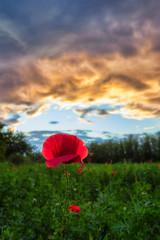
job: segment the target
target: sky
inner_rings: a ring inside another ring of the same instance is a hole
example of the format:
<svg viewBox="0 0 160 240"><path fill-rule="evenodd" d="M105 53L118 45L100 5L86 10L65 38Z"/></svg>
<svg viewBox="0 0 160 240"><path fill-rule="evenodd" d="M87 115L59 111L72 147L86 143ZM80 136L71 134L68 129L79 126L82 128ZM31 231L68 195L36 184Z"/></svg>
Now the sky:
<svg viewBox="0 0 160 240"><path fill-rule="evenodd" d="M119 138L131 134L153 134L160 131L160 24L160 0L136 0L55 0L0 0L0 122L5 123L10 131L20 131L25 133L31 143L41 149L44 140L51 135L59 132L73 134L88 143L95 141L99 142L114 138Z"/></svg>

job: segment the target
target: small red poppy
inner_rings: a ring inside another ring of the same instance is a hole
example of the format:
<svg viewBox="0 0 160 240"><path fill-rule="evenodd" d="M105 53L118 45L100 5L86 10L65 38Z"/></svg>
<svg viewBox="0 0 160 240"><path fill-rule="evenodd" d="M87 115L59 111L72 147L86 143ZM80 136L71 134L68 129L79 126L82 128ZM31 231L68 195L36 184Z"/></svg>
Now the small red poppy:
<svg viewBox="0 0 160 240"><path fill-rule="evenodd" d="M76 213L80 212L80 208L77 206L73 205L69 205L69 211L76 212Z"/></svg>
<svg viewBox="0 0 160 240"><path fill-rule="evenodd" d="M154 161L150 160L149 159L149 163L152 163Z"/></svg>
<svg viewBox="0 0 160 240"><path fill-rule="evenodd" d="M157 166L160 167L160 164Z"/></svg>
<svg viewBox="0 0 160 240"><path fill-rule="evenodd" d="M11 170L15 168L15 166L13 166L9 168L11 169Z"/></svg>
<svg viewBox="0 0 160 240"><path fill-rule="evenodd" d="M105 162L106 166L108 163L109 162Z"/></svg>
<svg viewBox="0 0 160 240"><path fill-rule="evenodd" d="M116 172L117 171L112 171L112 174L115 174Z"/></svg>
<svg viewBox="0 0 160 240"><path fill-rule="evenodd" d="M63 174L65 175L69 175L69 173L67 172L65 173Z"/></svg>
<svg viewBox="0 0 160 240"><path fill-rule="evenodd" d="M79 170L80 173L84 164L82 160L88 155L88 150L83 141L77 138L76 136L67 134L55 134L46 139L44 143L43 142L42 152L43 156L47 159L46 163L47 167L56 167L62 163L68 164L81 162L81 167Z"/></svg>

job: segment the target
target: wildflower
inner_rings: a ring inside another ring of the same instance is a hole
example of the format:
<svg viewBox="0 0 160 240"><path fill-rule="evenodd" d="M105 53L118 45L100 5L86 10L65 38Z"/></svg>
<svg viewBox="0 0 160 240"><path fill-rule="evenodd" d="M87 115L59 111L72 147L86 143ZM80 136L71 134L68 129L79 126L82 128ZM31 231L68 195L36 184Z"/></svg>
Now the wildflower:
<svg viewBox="0 0 160 240"><path fill-rule="evenodd" d="M157 166L160 167L160 164Z"/></svg>
<svg viewBox="0 0 160 240"><path fill-rule="evenodd" d="M63 174L65 175L65 176L70 174L67 172Z"/></svg>
<svg viewBox="0 0 160 240"><path fill-rule="evenodd" d="M12 170L16 167L14 166L10 167L10 169Z"/></svg>
<svg viewBox="0 0 160 240"><path fill-rule="evenodd" d="M108 163L109 162L105 162L106 166Z"/></svg>
<svg viewBox="0 0 160 240"><path fill-rule="evenodd" d="M151 160L149 160L149 163L153 163L153 161Z"/></svg>
<svg viewBox="0 0 160 240"><path fill-rule="evenodd" d="M77 206L73 205L69 205L69 212L72 211L72 212L76 212L76 213L80 212L80 208Z"/></svg>
<svg viewBox="0 0 160 240"><path fill-rule="evenodd" d="M37 199L35 198L33 198L32 202L33 204L37 203Z"/></svg>
<svg viewBox="0 0 160 240"><path fill-rule="evenodd" d="M116 172L117 171L112 171L112 174L115 174Z"/></svg>
<svg viewBox="0 0 160 240"><path fill-rule="evenodd" d="M47 159L46 163L47 167L56 167L62 163L68 164L81 162L81 167L79 170L80 173L84 164L82 160L88 155L88 150L83 141L77 138L76 136L67 134L55 134L46 139L44 143L43 142L42 152L43 156Z"/></svg>

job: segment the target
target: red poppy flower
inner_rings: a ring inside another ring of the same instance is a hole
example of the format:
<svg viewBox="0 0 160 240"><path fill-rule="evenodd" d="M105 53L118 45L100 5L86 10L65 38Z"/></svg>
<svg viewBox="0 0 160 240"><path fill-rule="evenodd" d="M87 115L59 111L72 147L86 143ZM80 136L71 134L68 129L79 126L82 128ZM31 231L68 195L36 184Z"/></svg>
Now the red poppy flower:
<svg viewBox="0 0 160 240"><path fill-rule="evenodd" d="M154 161L150 160L149 159L149 163L152 163Z"/></svg>
<svg viewBox="0 0 160 240"><path fill-rule="evenodd" d="M79 139L75 136L74 135L62 134L55 134L46 139L44 143L43 144L42 152L43 156L47 159L46 163L47 167L56 167L62 163L68 164L81 162L81 165L80 172L83 165L84 164L82 160L88 155L88 150L83 141Z"/></svg>
<svg viewBox="0 0 160 240"><path fill-rule="evenodd" d="M69 211L75 212L74 211L77 213L80 212L80 208L77 206L73 205L69 205Z"/></svg>
<svg viewBox="0 0 160 240"><path fill-rule="evenodd" d="M112 174L115 174L116 172L117 171L112 171Z"/></svg>
<svg viewBox="0 0 160 240"><path fill-rule="evenodd" d="M160 164L157 166L160 167Z"/></svg>
<svg viewBox="0 0 160 240"><path fill-rule="evenodd" d="M108 163L109 162L105 162L106 166Z"/></svg>

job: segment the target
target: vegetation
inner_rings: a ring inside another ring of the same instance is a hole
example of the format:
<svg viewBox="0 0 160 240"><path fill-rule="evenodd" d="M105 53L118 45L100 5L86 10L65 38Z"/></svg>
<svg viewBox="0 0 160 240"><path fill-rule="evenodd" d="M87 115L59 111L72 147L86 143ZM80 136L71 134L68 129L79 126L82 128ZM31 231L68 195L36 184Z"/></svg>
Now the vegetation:
<svg viewBox="0 0 160 240"><path fill-rule="evenodd" d="M111 140L100 144L96 143L91 143L89 147L89 157L91 157L93 162L103 163L107 161L108 162L113 163L122 162L126 162L139 163L151 160L155 162L159 161L160 159L160 135L156 137L155 136L151 136L145 135L146 136L140 139L135 138L132 134L128 138L117 142Z"/></svg>
<svg viewBox="0 0 160 240"><path fill-rule="evenodd" d="M74 239L79 240L142 240L160 240L160 210L159 206L160 192L160 168L158 163L133 164L85 164L81 174L78 173L79 164L71 164L67 166L68 175L64 175L66 169L63 168L66 164L62 164L56 168L48 168L43 164L15 166L7 163L0 163L0 230L1 228L0 240L42 240L47 239L62 240L70 240ZM80 212L77 213L68 211L69 205L75 205L80 207Z"/></svg>
<svg viewBox="0 0 160 240"><path fill-rule="evenodd" d="M33 147L28 143L24 134L20 132L12 132L6 129L4 124L0 123L0 161L7 161L11 162L15 164L29 163L44 162L44 158L43 158L41 153L35 151L35 148Z"/></svg>
<svg viewBox="0 0 160 240"><path fill-rule="evenodd" d="M40 152L36 152L34 148L30 146L23 134L18 132L14 133L6 130L4 125L0 123L0 240L42 240L46 239L61 240L70 240L74 239L79 240L129 240L160 240L160 210L159 206L160 192L160 138L146 136L139 141L132 136L127 139L117 142L109 141L101 144L95 143L90 144L89 149L89 157L85 160L92 164L85 164L81 174L78 173L79 164L62 164L56 168L48 168L44 165L45 160ZM78 209L77 213L68 210L72 208Z"/></svg>

